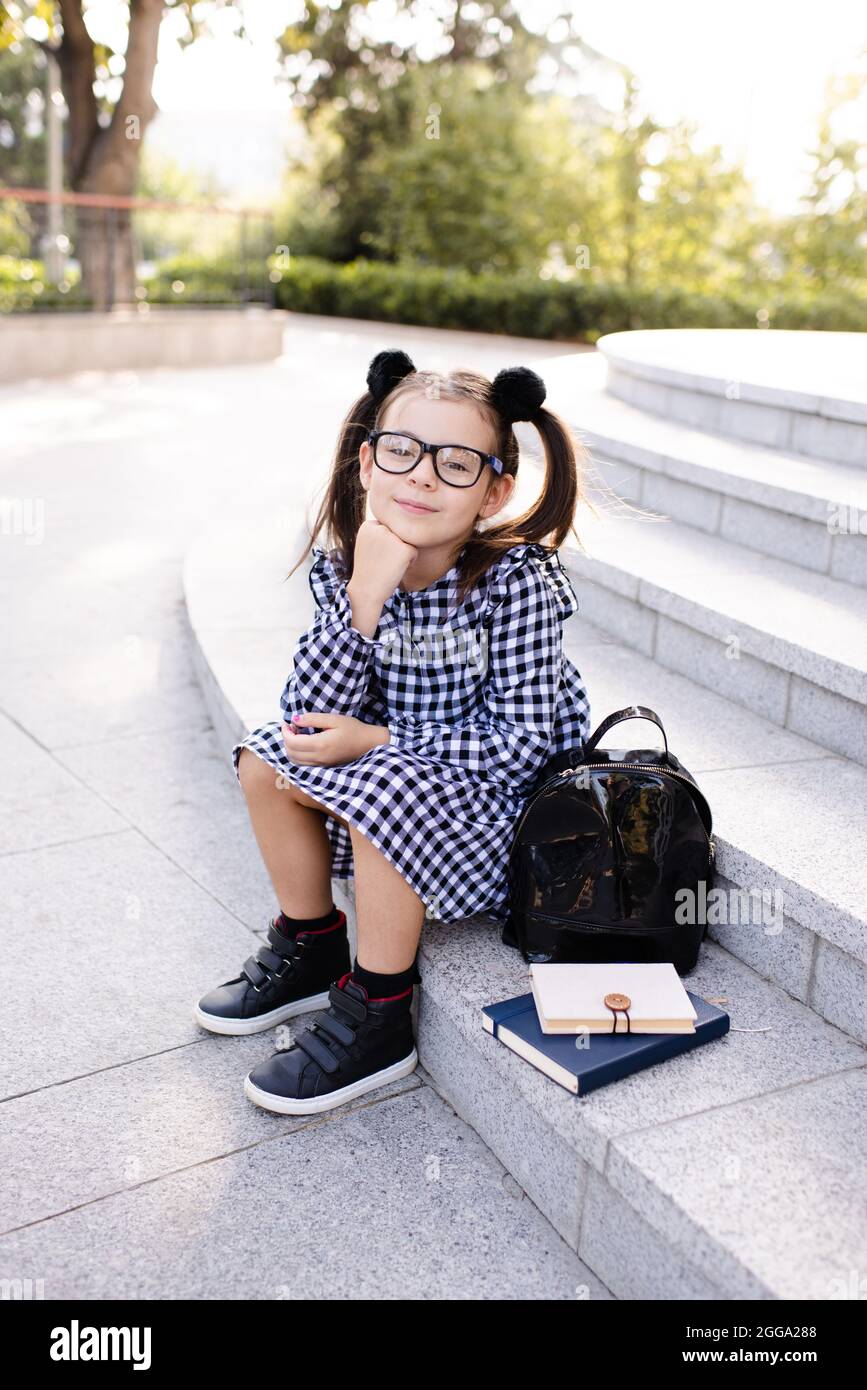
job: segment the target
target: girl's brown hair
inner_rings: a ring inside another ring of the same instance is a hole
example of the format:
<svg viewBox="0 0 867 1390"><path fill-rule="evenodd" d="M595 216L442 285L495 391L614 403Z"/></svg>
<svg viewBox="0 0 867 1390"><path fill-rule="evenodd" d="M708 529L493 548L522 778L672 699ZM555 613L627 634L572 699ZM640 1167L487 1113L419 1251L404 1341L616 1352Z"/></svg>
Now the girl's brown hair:
<svg viewBox="0 0 867 1390"><path fill-rule="evenodd" d="M415 370L402 377L378 402L369 390L355 401L342 423L327 489L315 521L308 546L286 577L290 578L309 553L323 528L329 543L324 547L346 580L351 577L356 536L365 518L367 494L360 481L359 449L371 431L377 429L389 406L405 395L422 393L433 399L471 400L492 427L496 439L491 452L503 461L503 475L517 476L520 449L513 426L491 402L491 382L483 375L466 369L443 374L435 371ZM542 405L530 419L541 437L545 463L544 481L539 498L528 511L472 532L452 562L458 564L458 603L502 553L519 543L538 542L554 553L572 531L580 548L584 549L574 527L574 515L580 500L596 512L583 490L583 478L590 456L586 446L575 438L563 419Z"/></svg>

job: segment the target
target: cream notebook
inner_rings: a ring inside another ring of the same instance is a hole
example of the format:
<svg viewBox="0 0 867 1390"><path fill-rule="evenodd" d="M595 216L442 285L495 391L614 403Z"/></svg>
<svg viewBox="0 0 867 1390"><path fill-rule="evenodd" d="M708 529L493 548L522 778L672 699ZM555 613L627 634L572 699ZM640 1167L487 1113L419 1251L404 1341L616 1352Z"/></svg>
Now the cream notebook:
<svg viewBox="0 0 867 1390"><path fill-rule="evenodd" d="M697 1015L673 963L532 963L529 968L532 991L542 1032L547 1034L588 1032L593 1033L694 1033ZM619 1006L616 1012L605 1004L606 995L611 1004Z"/></svg>

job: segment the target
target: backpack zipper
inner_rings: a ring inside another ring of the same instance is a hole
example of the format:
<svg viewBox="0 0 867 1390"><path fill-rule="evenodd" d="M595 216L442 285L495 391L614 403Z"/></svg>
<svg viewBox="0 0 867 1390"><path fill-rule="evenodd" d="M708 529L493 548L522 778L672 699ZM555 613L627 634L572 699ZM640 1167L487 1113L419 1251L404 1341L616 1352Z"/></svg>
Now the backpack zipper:
<svg viewBox="0 0 867 1390"><path fill-rule="evenodd" d="M652 927L627 925L622 927L614 927L609 923L598 923L580 920L576 920L572 917L548 913L529 908L526 911L528 918L567 925L579 931L583 930L591 934L595 932L620 935L653 935L676 931L681 924L675 923L671 926Z"/></svg>
<svg viewBox="0 0 867 1390"><path fill-rule="evenodd" d="M533 797L533 802L545 790L564 777L580 771L584 768L593 768L600 769L616 767L629 768L640 768L678 778L701 794L698 785L684 773L656 764L648 764L619 761L607 761L609 762L584 763L577 767L565 768L539 787ZM514 834L513 841L514 846L525 819L532 807L532 803L525 808ZM707 838L711 861L715 861L715 846L700 817L702 828Z"/></svg>

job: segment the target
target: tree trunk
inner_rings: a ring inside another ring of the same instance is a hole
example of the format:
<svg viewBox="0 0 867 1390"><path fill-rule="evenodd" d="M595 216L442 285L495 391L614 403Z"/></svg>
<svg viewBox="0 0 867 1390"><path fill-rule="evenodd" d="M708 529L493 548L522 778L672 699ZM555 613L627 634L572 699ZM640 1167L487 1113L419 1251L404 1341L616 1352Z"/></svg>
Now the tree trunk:
<svg viewBox="0 0 867 1390"><path fill-rule="evenodd" d="M130 211L126 209L89 207L77 207L76 214L78 258L81 266L82 287L94 309L104 310L136 303L136 252Z"/></svg>
<svg viewBox="0 0 867 1390"><path fill-rule="evenodd" d="M60 0L64 36L56 55L60 66L63 94L70 114L66 155L68 185L74 191L124 198L135 194L144 132L158 110L151 94L163 0L131 0L123 89L107 126L100 126L93 86L95 72L93 43L82 18L82 0ZM81 268L83 290L96 309L135 302L135 251L131 215L128 209L79 206L76 210L76 249Z"/></svg>

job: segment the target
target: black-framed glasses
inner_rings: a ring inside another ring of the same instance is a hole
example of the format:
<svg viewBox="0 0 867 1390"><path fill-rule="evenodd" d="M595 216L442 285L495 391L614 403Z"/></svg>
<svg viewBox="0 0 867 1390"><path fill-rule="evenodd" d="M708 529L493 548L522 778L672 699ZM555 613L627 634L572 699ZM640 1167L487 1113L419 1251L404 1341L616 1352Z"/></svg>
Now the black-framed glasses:
<svg viewBox="0 0 867 1390"><path fill-rule="evenodd" d="M389 430L379 430L370 432L366 440L374 449L374 463L384 471L392 473L408 473L419 463L426 453L430 453L436 474L444 482L457 487L472 486L477 482L485 465L490 465L498 475L503 473L503 462L495 456L460 444L430 444L407 432L397 432Z"/></svg>

